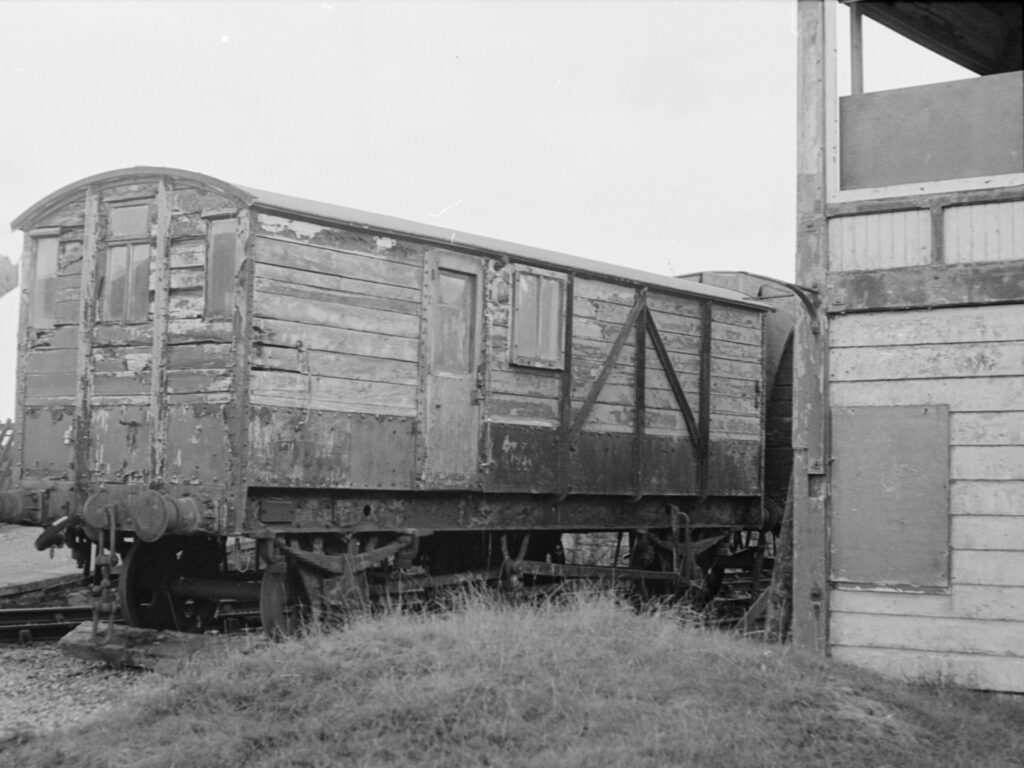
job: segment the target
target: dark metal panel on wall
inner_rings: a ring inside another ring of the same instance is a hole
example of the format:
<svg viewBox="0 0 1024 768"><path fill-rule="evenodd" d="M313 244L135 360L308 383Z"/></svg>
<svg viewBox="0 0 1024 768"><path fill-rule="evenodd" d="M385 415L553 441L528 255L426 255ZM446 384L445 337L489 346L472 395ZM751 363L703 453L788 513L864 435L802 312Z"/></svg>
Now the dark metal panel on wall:
<svg viewBox="0 0 1024 768"><path fill-rule="evenodd" d="M949 579L949 408L943 405L920 406L869 406L833 408L832 412L833 453L831 537L831 580L894 587L946 587Z"/></svg>

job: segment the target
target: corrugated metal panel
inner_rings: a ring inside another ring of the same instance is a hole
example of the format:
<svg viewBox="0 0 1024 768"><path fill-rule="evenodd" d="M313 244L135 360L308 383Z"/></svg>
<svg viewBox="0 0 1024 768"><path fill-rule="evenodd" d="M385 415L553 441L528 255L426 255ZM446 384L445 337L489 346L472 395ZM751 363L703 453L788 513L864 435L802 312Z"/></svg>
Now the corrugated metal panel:
<svg viewBox="0 0 1024 768"><path fill-rule="evenodd" d="M948 207L944 212L944 240L945 259L947 263L1001 261L1024 259L1024 201L1007 202Z"/></svg>
<svg viewBox="0 0 1024 768"><path fill-rule="evenodd" d="M830 220L828 225L830 268L834 271L847 271L892 268L925 265L931 263L932 243L930 213L926 209L891 213L869 214L839 217Z"/></svg>

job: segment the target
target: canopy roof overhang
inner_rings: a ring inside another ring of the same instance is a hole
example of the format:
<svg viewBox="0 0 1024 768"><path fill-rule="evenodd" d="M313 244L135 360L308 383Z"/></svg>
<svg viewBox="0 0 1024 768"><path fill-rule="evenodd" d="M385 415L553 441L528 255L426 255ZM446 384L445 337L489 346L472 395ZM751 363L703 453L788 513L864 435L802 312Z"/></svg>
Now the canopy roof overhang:
<svg viewBox="0 0 1024 768"><path fill-rule="evenodd" d="M980 75L990 75L1022 69L1022 27L1024 23L1024 3L1013 1L986 0L965 2L906 0L839 0L848 6L856 5L864 15L922 46Z"/></svg>

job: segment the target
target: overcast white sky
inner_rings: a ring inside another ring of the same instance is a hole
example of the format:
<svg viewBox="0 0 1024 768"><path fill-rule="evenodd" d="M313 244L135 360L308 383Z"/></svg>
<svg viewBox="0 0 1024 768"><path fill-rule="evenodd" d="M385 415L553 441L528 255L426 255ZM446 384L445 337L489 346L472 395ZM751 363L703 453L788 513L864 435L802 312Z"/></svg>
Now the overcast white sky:
<svg viewBox="0 0 1024 768"><path fill-rule="evenodd" d="M665 273L738 268L793 279L795 171L795 0L675 0L671 2L101 2L0 2L0 177L0 251L17 259L22 243L5 225L40 197L87 175L132 165L181 167L235 182ZM913 46L870 37L880 28L867 25L868 88L894 87L871 74L892 69L892 55L901 56L900 72L915 72ZM924 81L961 78L959 67L941 67ZM926 53L923 67L940 60Z"/></svg>

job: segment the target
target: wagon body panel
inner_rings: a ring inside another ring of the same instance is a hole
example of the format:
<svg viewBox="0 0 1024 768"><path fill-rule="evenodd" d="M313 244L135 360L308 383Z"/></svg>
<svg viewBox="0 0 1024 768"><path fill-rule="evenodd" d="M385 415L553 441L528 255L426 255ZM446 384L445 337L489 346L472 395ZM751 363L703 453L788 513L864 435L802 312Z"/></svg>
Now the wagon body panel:
<svg viewBox="0 0 1024 768"><path fill-rule="evenodd" d="M498 494L722 495L758 497L762 486L763 382L763 307L722 303L706 296L677 293L608 276L530 267L574 287L559 322L569 329L559 364L546 367L514 363L513 347L517 271L528 263L507 254L439 248L396 233L258 211L254 249L255 274L250 427L252 486L409 491L477 490ZM705 430L707 487L701 485L701 460L669 376L675 377L697 431ZM637 427L637 338L644 343L643 424ZM470 303L460 308L442 302L445 289ZM700 402L702 387L708 390L706 411ZM642 327L635 306L645 309Z"/></svg>
<svg viewBox="0 0 1024 768"><path fill-rule="evenodd" d="M710 525L742 525L758 517L763 487L764 307L735 292L341 208L248 190L194 174L163 169L137 169L96 176L42 200L15 223L28 231L26 265L43 265L37 250L57 246L53 287L30 270L24 285L53 293L52 319L35 328L37 298L29 297L23 320L19 378L18 474L21 488L43 500L20 505L22 521L44 523L100 494L120 527L131 531L136 509L153 489L171 501L189 499L190 531L266 536L297 525L309 528L444 526L618 528L657 523L668 502L688 508ZM587 498L592 520L578 510Z"/></svg>

